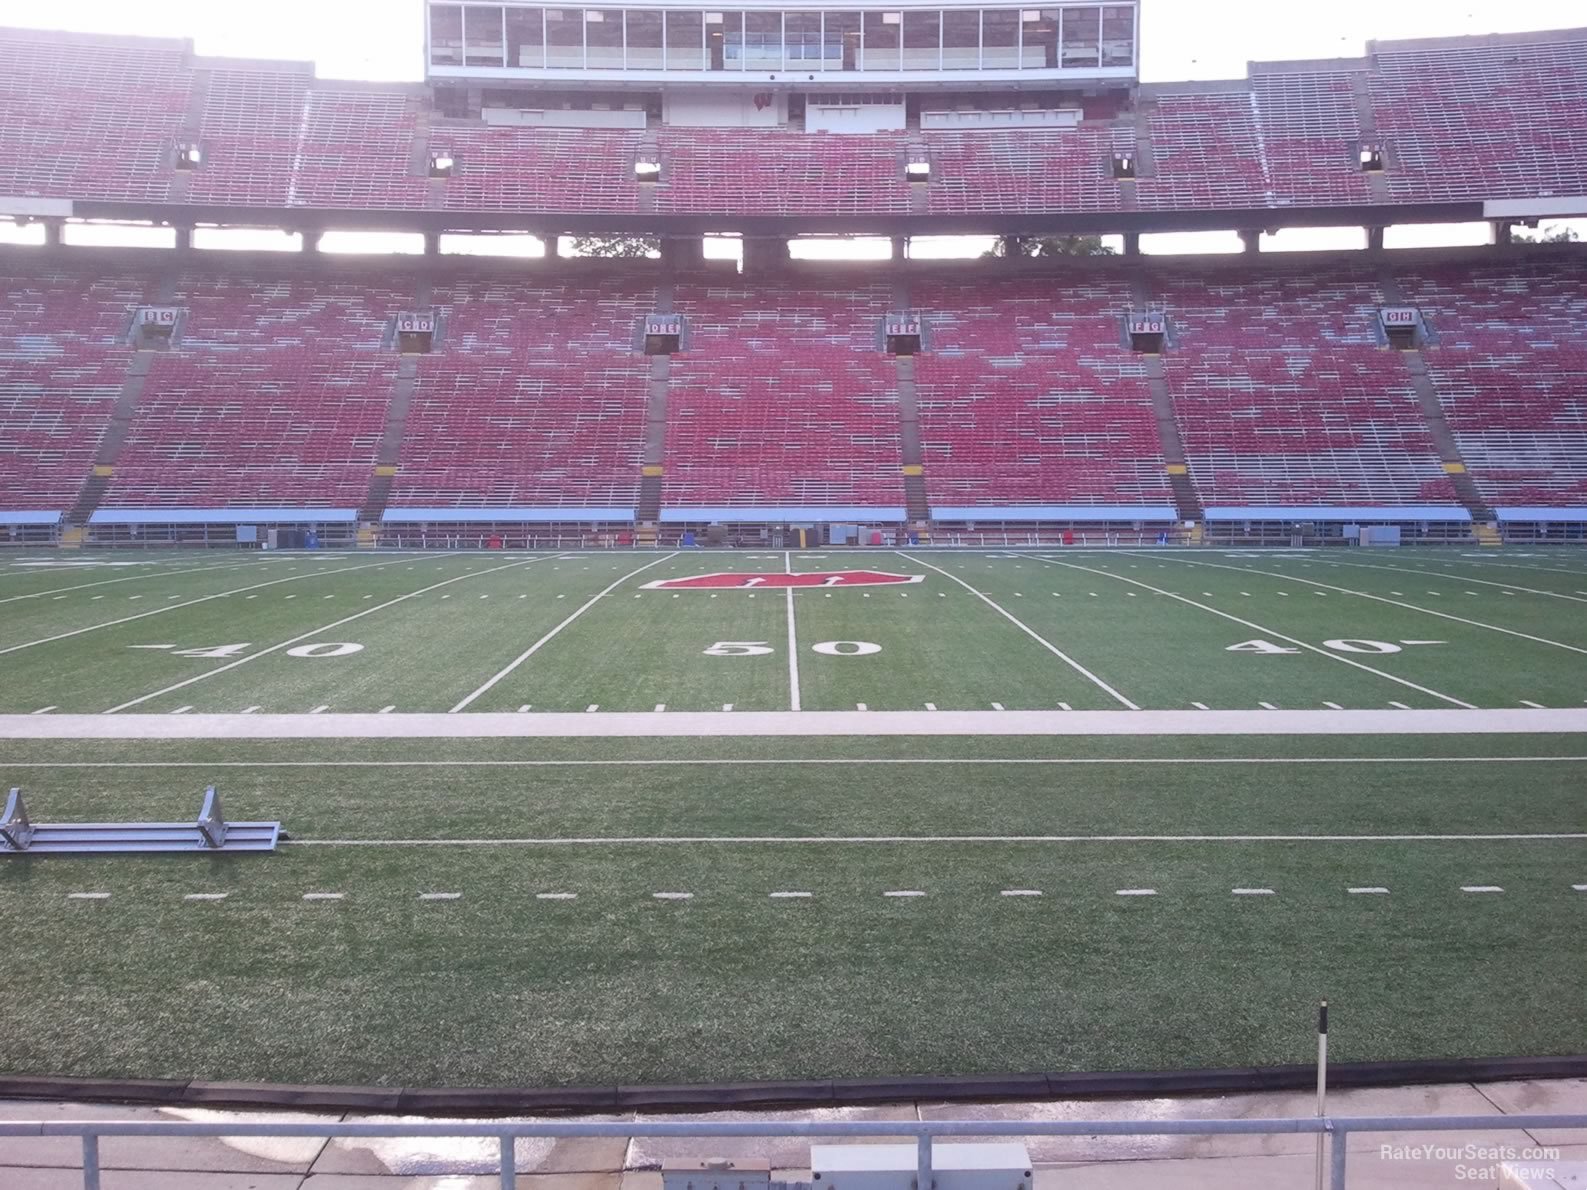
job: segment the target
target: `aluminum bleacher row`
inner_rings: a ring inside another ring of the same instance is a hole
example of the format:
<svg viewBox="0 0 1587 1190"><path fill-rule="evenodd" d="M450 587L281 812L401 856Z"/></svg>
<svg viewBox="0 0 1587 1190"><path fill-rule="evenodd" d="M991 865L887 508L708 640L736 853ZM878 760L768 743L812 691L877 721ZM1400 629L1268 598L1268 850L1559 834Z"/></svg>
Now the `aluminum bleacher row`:
<svg viewBox="0 0 1587 1190"><path fill-rule="evenodd" d="M1174 334L1164 367L1188 462L1205 500L1219 505L1378 506L1458 504L1402 362L1385 351L1375 327L1383 296L1369 274L1346 270L1282 277L1226 279L1217 275L1164 272L1153 291L1170 316Z"/></svg>
<svg viewBox="0 0 1587 1190"><path fill-rule="evenodd" d="M927 213L1117 211L1127 205L1113 176L1113 154L1136 151L1137 129L1146 128L1134 201L1141 210L1275 208L1375 200L1359 164L1364 128L1384 147L1389 201L1492 200L1587 192L1587 147L1579 116L1587 107L1587 30L1551 34L1522 34L1435 48L1386 41L1361 61L1255 64L1246 81L1145 85L1136 111L1098 108L1072 129L895 132L864 135L661 126L654 134L664 167L653 198L657 214L775 213L807 215L907 213L914 209L903 163L921 146L933 162ZM153 39L81 37L0 29L0 194L25 197L255 204L287 208L628 213L645 209L632 167L647 134L638 130L494 126L438 115L422 87L315 80L304 65L213 61L194 57L188 43ZM195 125L206 156L201 169L178 171L174 147ZM431 151L455 156L454 176L434 183L427 176Z"/></svg>
<svg viewBox="0 0 1587 1190"><path fill-rule="evenodd" d="M443 326L439 351L421 357L391 502L402 509L568 507L634 509L638 495L646 416L648 360L635 349L638 321L654 308L654 288L639 282L603 281L567 285L461 281L436 287L432 304Z"/></svg>
<svg viewBox="0 0 1587 1190"><path fill-rule="evenodd" d="M881 322L890 305L889 287L860 285L840 290L793 283L769 287L738 285L679 285L674 304L692 326L687 351L673 359L668 400L663 509L754 507L768 508L829 507L902 509L904 505L896 368L880 349Z"/></svg>
<svg viewBox="0 0 1587 1190"><path fill-rule="evenodd" d="M1158 420L1167 406L1201 500L1219 508L1459 508L1406 361L1382 342L1376 315L1389 298L1367 265L1156 263L1138 279L1170 319L1160 375L1126 344L1122 315L1137 304L1129 279L1105 265L1043 277L929 269L910 281L912 307L926 320L925 351L904 368L881 350L880 324L895 300L890 284L820 281L797 271L774 279L683 277L673 287L673 308L688 321L682 352L665 364L641 354L640 324L659 296L641 269L601 268L578 280L461 265L425 297L439 322L434 352L403 360L393 333L395 313L416 307L416 282L388 264L198 266L176 271L105 270L102 256L51 262L38 249L10 249L0 272L0 511L70 512L107 447L114 469L98 478L100 515L143 524L214 510L299 509L309 519L355 519L383 457L394 464L387 509L464 514L530 508L584 521L633 519L647 459L660 458L659 510L674 521L700 510L903 508L906 381L912 371L926 498L940 519L990 519L994 509L1157 510L1174 507ZM1571 254L1480 262L1411 263L1396 271L1401 300L1420 306L1430 338L1421 358L1479 494L1497 510L1587 508L1587 284ZM128 345L134 312L155 295L183 312L173 346L141 356ZM666 385L665 425L648 422L655 386Z"/></svg>
<svg viewBox="0 0 1587 1190"><path fill-rule="evenodd" d="M1509 265L1415 270L1401 278L1408 297L1420 305L1438 346L1427 353L1428 369L1440 397L1444 414L1483 497L1504 515L1516 509L1570 505L1587 508L1587 347L1582 338L1587 322L1587 281L1581 268Z"/></svg>
<svg viewBox="0 0 1587 1190"><path fill-rule="evenodd" d="M1128 282L1117 280L1059 284L1050 280L1002 280L990 285L942 282L914 287L916 304L931 314L930 349L916 360L922 462L932 506L1103 505L1164 508L1173 506L1142 360L1123 348L1120 312L1130 305Z"/></svg>

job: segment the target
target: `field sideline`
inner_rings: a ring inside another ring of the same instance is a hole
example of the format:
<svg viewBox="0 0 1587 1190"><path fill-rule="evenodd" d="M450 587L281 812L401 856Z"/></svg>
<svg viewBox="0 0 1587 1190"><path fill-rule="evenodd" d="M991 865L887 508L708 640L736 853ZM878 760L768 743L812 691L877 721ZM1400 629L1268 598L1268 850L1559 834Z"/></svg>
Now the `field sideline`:
<svg viewBox="0 0 1587 1190"><path fill-rule="evenodd" d="M27 738L0 739L0 786L22 785L36 819L183 819L216 781L232 818L280 818L292 837L275 856L1 860L11 1073L402 1085L566 1085L1245 1065L1306 1061L1314 1000L1332 999L1339 1060L1580 1053L1587 981L1587 732L1548 730L1587 708L1587 557L1561 552L1343 554L1072 551L210 556L0 560L0 713ZM329 724L457 723L460 738L73 739L71 725ZM976 722L1072 721L1079 730L1045 735L878 734L864 723L950 723L973 711ZM845 734L635 735L647 724L695 718L797 727L843 717ZM468 736L469 723L622 724L607 737ZM725 571L765 582L694 590L646 586ZM801 586L808 575L867 571L911 581Z"/></svg>

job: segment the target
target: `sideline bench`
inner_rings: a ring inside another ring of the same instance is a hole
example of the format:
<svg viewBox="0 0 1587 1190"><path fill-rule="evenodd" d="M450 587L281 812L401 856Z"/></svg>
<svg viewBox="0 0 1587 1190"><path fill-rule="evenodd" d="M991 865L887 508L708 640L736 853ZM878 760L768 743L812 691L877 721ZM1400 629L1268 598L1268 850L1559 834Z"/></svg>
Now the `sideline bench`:
<svg viewBox="0 0 1587 1190"><path fill-rule="evenodd" d="M280 822L226 822L215 786L206 788L201 810L195 821L175 823L33 823L28 816L20 788L11 788L0 823L0 855L123 853L128 852L264 852L276 850L281 828Z"/></svg>

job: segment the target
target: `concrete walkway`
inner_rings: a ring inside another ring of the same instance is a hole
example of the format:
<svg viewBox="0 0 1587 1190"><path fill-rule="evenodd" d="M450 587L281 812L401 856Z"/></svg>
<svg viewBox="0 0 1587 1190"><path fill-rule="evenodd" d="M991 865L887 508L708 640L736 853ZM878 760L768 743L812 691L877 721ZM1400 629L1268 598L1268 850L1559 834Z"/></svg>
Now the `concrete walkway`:
<svg viewBox="0 0 1587 1190"><path fill-rule="evenodd" d="M102 1141L103 1190L484 1190L495 1187L493 1140L160 1140L124 1138ZM1316 1138L1300 1135L1218 1137L1032 1138L1026 1143L1036 1167L1036 1190L1311 1190ZM621 1139L522 1140L517 1148L519 1184L532 1190L660 1190L659 1163L670 1159L751 1156L770 1159L776 1178L809 1179L807 1142L770 1139L703 1140ZM1495 1129L1481 1133L1419 1133L1352 1138L1349 1185L1355 1190L1414 1190L1450 1187L1498 1187L1497 1159L1454 1153L1470 1142L1485 1151L1510 1150L1533 1165L1587 1170L1587 1129L1536 1134ZM796 1112L731 1112L708 1116L638 1115L633 1120L1030 1120L1272 1118L1311 1115L1316 1104L1307 1092L1180 1099L974 1104L908 1103L891 1106ZM1587 1079L1342 1091L1330 1097L1335 1115L1476 1115L1587 1112ZM71 1139L0 1138L0 1186L8 1190L79 1190L80 1146ZM388 1121L395 1117L227 1112L11 1101L0 1103L0 1120L108 1119L226 1121L358 1119ZM1450 1149L1443 1156L1390 1151L1420 1144Z"/></svg>
<svg viewBox="0 0 1587 1190"><path fill-rule="evenodd" d="M1336 710L874 711L595 713L188 714L0 715L0 739L224 740L295 739L590 737L946 736L1259 735L1532 734L1587 732L1587 709L1515 708L1511 709Z"/></svg>

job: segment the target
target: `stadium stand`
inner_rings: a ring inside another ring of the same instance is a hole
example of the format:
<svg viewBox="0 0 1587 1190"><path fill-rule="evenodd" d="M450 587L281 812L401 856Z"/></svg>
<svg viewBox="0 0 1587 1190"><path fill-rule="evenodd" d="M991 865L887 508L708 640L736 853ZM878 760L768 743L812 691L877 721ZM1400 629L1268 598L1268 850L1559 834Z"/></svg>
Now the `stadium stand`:
<svg viewBox="0 0 1587 1190"><path fill-rule="evenodd" d="M1124 347L1122 317L1130 302L1128 283L1122 279L1046 279L1001 280L995 283L937 281L912 285L912 300L930 321L930 350L916 358L922 459L930 503L957 506L1079 505L1160 506L1173 504L1142 362Z"/></svg>
<svg viewBox="0 0 1587 1190"><path fill-rule="evenodd" d="M398 361L385 341L392 313L412 302L371 275L330 280L283 274L184 276L173 301L187 312L173 349L156 354L129 427L102 507L209 509L248 506L356 509L368 487Z"/></svg>
<svg viewBox="0 0 1587 1190"><path fill-rule="evenodd" d="M51 266L43 269L5 268L0 274L5 300L0 303L0 509L63 512L71 508L90 471L111 420L133 353L127 345L132 309L143 300L144 282L134 276L108 274L98 269Z"/></svg>
<svg viewBox="0 0 1587 1190"><path fill-rule="evenodd" d="M1410 299L1421 307L1433 342L1424 355L1447 420L1480 492L1497 508L1587 506L1587 347L1582 338L1587 322L1587 285L1581 269L1553 263L1510 263L1422 268L1398 274Z"/></svg>
<svg viewBox="0 0 1587 1190"><path fill-rule="evenodd" d="M648 361L637 349L640 320L655 307L652 284L611 278L575 284L467 279L435 286L433 305L443 331L438 351L421 357L391 503L402 508L566 509L571 520L579 508L624 508L630 520L637 501L645 431Z"/></svg>
<svg viewBox="0 0 1587 1190"><path fill-rule="evenodd" d="M1380 506L1457 504L1401 360L1383 349L1376 322L1383 299L1370 275L1348 269L1263 274L1161 270L1154 278L1154 293L1169 315L1172 341L1164 363L1175 412L1198 489L1209 504L1258 506Z"/></svg>
<svg viewBox="0 0 1587 1190"><path fill-rule="evenodd" d="M665 449L664 510L694 507L903 507L896 369L880 349L881 320L891 304L889 288L862 284L840 289L790 279L763 286L735 283L678 285L674 306L690 320L687 350L672 361Z"/></svg>
<svg viewBox="0 0 1587 1190"><path fill-rule="evenodd" d="M785 128L655 128L665 169L654 193L656 213L712 215L731 211L818 216L908 213L912 199L902 168L912 143L924 144L937 166L927 199L929 213L1091 211L1125 208L1110 177L1112 153L1135 147L1140 152L1139 209L1279 209L1328 203L1442 202L1587 192L1587 135L1578 116L1587 106L1587 30L1443 43L1374 43L1367 59L1254 65L1249 79L1140 87L1141 142L1130 119L1091 118L1068 130L1010 129L847 136ZM647 133L637 130L493 126L437 114L423 88L321 81L288 64L227 64L194 57L186 43L149 39L52 35L0 29L0 100L9 116L0 133L0 194L161 203L209 199L303 208L630 213L644 209L631 166ZM1378 195L1361 175L1358 154L1368 128L1386 144L1386 190ZM211 158L180 187L173 148L196 122ZM427 179L427 150L453 154L460 166L437 192Z"/></svg>

